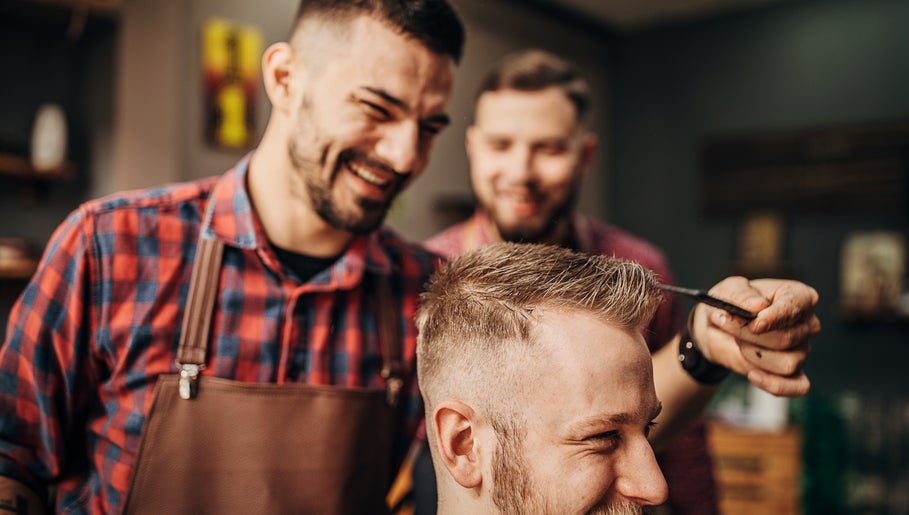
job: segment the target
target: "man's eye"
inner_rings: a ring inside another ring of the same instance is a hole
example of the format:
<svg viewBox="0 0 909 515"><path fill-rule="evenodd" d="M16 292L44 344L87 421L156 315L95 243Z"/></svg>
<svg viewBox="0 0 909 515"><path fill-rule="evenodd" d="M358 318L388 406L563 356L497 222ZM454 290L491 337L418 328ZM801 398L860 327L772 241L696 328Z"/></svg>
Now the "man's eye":
<svg viewBox="0 0 909 515"><path fill-rule="evenodd" d="M609 431L593 435L587 438L588 441L599 447L606 448L611 448L617 446L621 439L619 431Z"/></svg>
<svg viewBox="0 0 909 515"><path fill-rule="evenodd" d="M391 114L388 110L381 106L372 102L364 100L360 102L369 115L379 119L386 120L390 118Z"/></svg>
<svg viewBox="0 0 909 515"><path fill-rule="evenodd" d="M567 149L567 146L561 144L557 144L548 144L540 145L537 150L541 153L547 155L559 155L565 153Z"/></svg>
<svg viewBox="0 0 909 515"><path fill-rule="evenodd" d="M647 424L644 431L645 435L645 436L649 438L653 428L657 426L657 422L652 421Z"/></svg>
<svg viewBox="0 0 909 515"><path fill-rule="evenodd" d="M420 126L420 130L423 134L431 137L437 135L441 132L443 128L435 125L421 124Z"/></svg>
<svg viewBox="0 0 909 515"><path fill-rule="evenodd" d="M506 151L511 147L510 142L503 140L488 140L487 143L488 148L494 151L501 152Z"/></svg>

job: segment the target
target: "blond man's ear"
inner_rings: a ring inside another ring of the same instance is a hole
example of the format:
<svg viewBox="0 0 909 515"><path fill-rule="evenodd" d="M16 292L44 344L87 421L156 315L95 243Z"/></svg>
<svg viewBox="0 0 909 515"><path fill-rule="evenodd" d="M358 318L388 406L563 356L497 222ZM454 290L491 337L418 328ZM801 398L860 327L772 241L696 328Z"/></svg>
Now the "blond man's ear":
<svg viewBox="0 0 909 515"><path fill-rule="evenodd" d="M438 458L451 476L460 486L470 489L480 488L483 479L480 441L478 437L477 414L469 405L459 401L448 401L437 406L433 413L433 429L429 437L433 442L437 451Z"/></svg>

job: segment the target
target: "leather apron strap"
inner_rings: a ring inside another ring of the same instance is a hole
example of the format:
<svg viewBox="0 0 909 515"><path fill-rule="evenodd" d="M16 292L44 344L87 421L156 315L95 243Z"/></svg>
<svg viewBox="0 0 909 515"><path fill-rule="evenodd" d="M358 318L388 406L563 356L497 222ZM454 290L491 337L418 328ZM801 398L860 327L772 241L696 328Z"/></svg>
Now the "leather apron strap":
<svg viewBox="0 0 909 515"><path fill-rule="evenodd" d="M222 241L200 239L197 248L197 253L192 272L188 297L177 354L177 365L180 370L179 392L182 399L192 399L197 395L199 373L205 366L211 322L218 291L218 283L224 246Z"/></svg>
<svg viewBox="0 0 909 515"><path fill-rule="evenodd" d="M246 383L212 377L199 378L206 359L209 329L218 289L223 244L202 239L194 267L177 360L181 374L160 376L147 418L125 506L126 513L208 514L285 513L341 514L386 513L385 494L390 482L395 419L394 405L399 398L403 375L397 311L387 278L371 274L384 367L386 390L293 384L286 385Z"/></svg>
<svg viewBox="0 0 909 515"><path fill-rule="evenodd" d="M372 280L374 292L373 298L376 305L378 317L377 322L378 336L383 358L383 367L380 375L385 379L386 401L390 407L397 407L403 386L404 370L402 356L401 333L399 327L396 306L388 278L377 273L369 273Z"/></svg>

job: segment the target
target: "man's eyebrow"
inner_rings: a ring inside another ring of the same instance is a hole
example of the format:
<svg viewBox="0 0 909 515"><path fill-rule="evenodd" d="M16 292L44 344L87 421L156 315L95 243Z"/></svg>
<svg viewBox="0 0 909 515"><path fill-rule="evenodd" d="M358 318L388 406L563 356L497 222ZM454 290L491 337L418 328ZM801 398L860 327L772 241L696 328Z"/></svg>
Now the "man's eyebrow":
<svg viewBox="0 0 909 515"><path fill-rule="evenodd" d="M368 86L362 86L361 89L365 90L375 95L380 97L387 102L397 107L402 110L409 111L409 107L400 99L392 95L386 91L382 89L374 87Z"/></svg>
<svg viewBox="0 0 909 515"><path fill-rule="evenodd" d="M410 113L410 107L400 99L392 95L383 89L369 86L363 86L361 89L365 90L381 98L385 101L406 112ZM422 122L437 125L441 125L446 126L450 124L450 118L448 114L442 113L438 113L420 121Z"/></svg>
<svg viewBox="0 0 909 515"><path fill-rule="evenodd" d="M641 416L635 413L629 412L621 412L623 413L605 414L597 415L585 418L575 423L571 424L568 428L569 434L580 437L591 431L598 431L601 426L605 424L614 425L619 425L630 424L640 420ZM662 412L662 403L658 401L654 408L649 414L648 422L654 420Z"/></svg>
<svg viewBox="0 0 909 515"><path fill-rule="evenodd" d="M450 118L448 114L443 113L439 113L431 116L423 120L424 123L428 123L433 125L448 126L450 123Z"/></svg>

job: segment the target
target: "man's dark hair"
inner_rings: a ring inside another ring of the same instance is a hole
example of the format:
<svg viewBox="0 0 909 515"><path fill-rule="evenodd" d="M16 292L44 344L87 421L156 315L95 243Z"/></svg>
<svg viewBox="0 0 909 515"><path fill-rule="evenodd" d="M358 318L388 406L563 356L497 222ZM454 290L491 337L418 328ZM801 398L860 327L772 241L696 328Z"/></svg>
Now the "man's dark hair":
<svg viewBox="0 0 909 515"><path fill-rule="evenodd" d="M487 75L482 82L476 96L477 100L484 93L509 89L521 91L538 91L553 87L561 89L576 108L579 119L583 119L587 112L590 103L588 83L571 63L549 52L538 49L528 49L511 54L502 59Z"/></svg>
<svg viewBox="0 0 909 515"><path fill-rule="evenodd" d="M302 0L295 19L294 31L305 18L318 16L337 21L342 21L358 15L367 15L381 21L398 30L401 34L419 41L436 54L451 56L456 64L460 61L463 51L465 32L464 27L454 7L446 0Z"/></svg>

